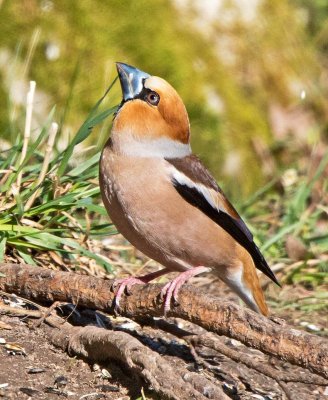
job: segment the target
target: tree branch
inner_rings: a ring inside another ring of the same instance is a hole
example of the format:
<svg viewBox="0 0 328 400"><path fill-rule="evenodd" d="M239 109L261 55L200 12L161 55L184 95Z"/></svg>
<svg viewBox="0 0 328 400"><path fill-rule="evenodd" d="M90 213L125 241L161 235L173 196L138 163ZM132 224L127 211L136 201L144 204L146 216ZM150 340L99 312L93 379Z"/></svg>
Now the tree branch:
<svg viewBox="0 0 328 400"><path fill-rule="evenodd" d="M255 370L260 373L275 380L279 384L282 382L301 382L299 383L327 386L327 380L315 375L308 375L304 376L297 374L293 371L284 372L277 370L270 366L262 363L260 364L253 358L249 355L233 349L229 347L209 333L202 335L195 335L185 338L186 341L194 346L202 346L210 348L238 363L242 363L248 367Z"/></svg>
<svg viewBox="0 0 328 400"><path fill-rule="evenodd" d="M250 355L246 353L227 346L224 342L224 337L207 332L198 334L184 330L173 323L171 323L163 319L154 319L150 317L136 318L139 324L151 326L153 328L167 332L177 337L185 340L194 350L193 355L195 356L196 351L197 361L201 359L198 355L198 347L205 347L214 350L237 363L241 363L250 368L274 380L279 384L281 382L293 382L323 386L327 386L328 383L326 379L314 374L306 373L301 374L293 368L283 372L268 365L263 363L260 363Z"/></svg>
<svg viewBox="0 0 328 400"><path fill-rule="evenodd" d="M251 311L229 302L224 302L219 298L201 293L198 288L188 285L184 285L179 294L179 305L172 307L167 316L177 317L188 320L203 327L209 331L236 339L248 346L258 349L265 353L272 355L296 365L304 367L326 378L328 377L328 340L300 331L266 318ZM113 312L112 304L114 297L111 287L113 282L88 276L83 276L72 273L49 270L32 266L13 264L0 264L0 271L5 277L0 276L0 290L20 295L29 299L44 302L64 301L107 312ZM159 299L161 285L152 284L144 286L134 286L130 296L124 296L121 301L121 314L130 318L146 316L163 316L163 306Z"/></svg>

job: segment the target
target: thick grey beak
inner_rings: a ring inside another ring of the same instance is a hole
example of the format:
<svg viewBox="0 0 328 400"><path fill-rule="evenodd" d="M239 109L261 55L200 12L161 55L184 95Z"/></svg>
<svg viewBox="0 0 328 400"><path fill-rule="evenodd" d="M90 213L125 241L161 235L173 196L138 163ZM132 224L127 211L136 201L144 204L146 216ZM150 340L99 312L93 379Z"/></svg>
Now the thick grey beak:
<svg viewBox="0 0 328 400"><path fill-rule="evenodd" d="M125 101L132 99L139 95L143 88L143 83L145 79L150 77L150 75L136 68L124 63L117 62L116 64L122 90L123 98L124 102Z"/></svg>

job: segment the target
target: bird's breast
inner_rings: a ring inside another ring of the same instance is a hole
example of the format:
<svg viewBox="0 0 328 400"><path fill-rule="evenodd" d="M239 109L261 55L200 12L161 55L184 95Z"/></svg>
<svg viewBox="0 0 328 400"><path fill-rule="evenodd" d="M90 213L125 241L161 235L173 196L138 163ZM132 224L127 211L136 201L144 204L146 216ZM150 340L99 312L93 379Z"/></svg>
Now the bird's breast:
<svg viewBox="0 0 328 400"><path fill-rule="evenodd" d="M213 266L231 264L231 251L235 245L235 241L223 230L199 210L184 200L172 185L168 163L163 159L142 158L121 156L105 150L102 156L100 166L100 182L103 201L112 221L127 240L144 253L167 267L176 270L184 270L197 265Z"/></svg>
<svg viewBox="0 0 328 400"><path fill-rule="evenodd" d="M103 202L112 221L123 236L132 244L148 256L164 265L173 269L187 269L176 267L173 260L172 249L168 244L174 233L174 226L168 223L168 215L165 215L165 200L168 194L169 181L163 172L163 166L164 160L122 156L109 151L104 151L100 163L100 184ZM159 232L161 228L165 228L164 237Z"/></svg>

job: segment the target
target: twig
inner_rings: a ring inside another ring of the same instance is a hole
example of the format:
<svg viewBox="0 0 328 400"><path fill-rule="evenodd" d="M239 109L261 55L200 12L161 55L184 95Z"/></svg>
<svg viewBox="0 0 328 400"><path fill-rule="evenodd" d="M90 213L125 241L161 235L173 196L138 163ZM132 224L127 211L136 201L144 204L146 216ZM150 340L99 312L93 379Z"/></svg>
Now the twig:
<svg viewBox="0 0 328 400"><path fill-rule="evenodd" d="M40 311L36 310L30 310L22 308L9 306L4 304L0 304L0 315L7 315L22 317L40 318L42 317L42 313Z"/></svg>
<svg viewBox="0 0 328 400"><path fill-rule="evenodd" d="M12 166L10 166L9 169L4 170L0 170L0 174L4 174L3 175L0 180L0 185L2 185L6 182L9 177L15 170L16 169Z"/></svg>
<svg viewBox="0 0 328 400"><path fill-rule="evenodd" d="M43 309L43 311L41 314L39 319L35 322L33 324L32 328L35 329L41 325L45 320L51 316L51 314L56 308L59 304L59 302L57 301L53 303L49 308Z"/></svg>
<svg viewBox="0 0 328 400"><path fill-rule="evenodd" d="M30 81L30 88L28 94L27 92L26 111L26 116L24 134L23 144L22 151L19 164L19 168L22 165L25 159L29 142L31 130L32 117L33 109L33 102L36 84L36 82L34 81ZM16 183L18 192L21 185L22 175L22 169L17 176L17 181Z"/></svg>
<svg viewBox="0 0 328 400"><path fill-rule="evenodd" d="M50 161L51 156L55 140L56 135L58 131L58 124L54 122L51 125L49 132L49 135L46 147L45 152L44 158L41 170L38 178L35 184L35 186L39 186L43 181L46 175ZM27 201L24 208L25 210L26 211L31 208L35 200L39 195L41 191L39 187Z"/></svg>
<svg viewBox="0 0 328 400"><path fill-rule="evenodd" d="M60 328L64 323L65 325L65 321L60 318L61 317L48 315L47 316L46 318L42 318L44 314L42 312L35 310L31 310L15 307L8 306L3 304L0 304L0 315L8 315L18 317L26 317L38 319L42 319L41 323L42 322L45 322L51 326L51 327ZM43 309L45 314L47 309ZM33 324L32 327L33 329Z"/></svg>
<svg viewBox="0 0 328 400"><path fill-rule="evenodd" d="M27 56L24 63L23 78L24 79L26 78L35 52L36 47L38 43L41 31L40 27L37 27L33 32L29 45Z"/></svg>
<svg viewBox="0 0 328 400"><path fill-rule="evenodd" d="M13 294L0 290L0 295L3 296L8 297L6 298L15 300L18 299L22 301L22 303L26 303L31 305L37 309L39 310L43 309L41 308L43 307L29 299L21 297L15 294Z"/></svg>

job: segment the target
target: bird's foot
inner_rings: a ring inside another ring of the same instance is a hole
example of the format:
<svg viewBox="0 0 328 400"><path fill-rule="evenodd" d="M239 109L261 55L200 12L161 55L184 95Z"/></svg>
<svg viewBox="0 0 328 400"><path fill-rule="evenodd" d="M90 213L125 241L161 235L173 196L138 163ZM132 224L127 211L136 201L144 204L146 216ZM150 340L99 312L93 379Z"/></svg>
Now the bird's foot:
<svg viewBox="0 0 328 400"><path fill-rule="evenodd" d="M171 298L177 303L178 299L178 294L181 286L191 278L195 276L204 272L208 272L212 269L207 267L199 266L183 272L179 274L176 278L166 284L161 291L161 296L164 300L164 314L165 316L169 310L170 312Z"/></svg>
<svg viewBox="0 0 328 400"><path fill-rule="evenodd" d="M129 277L120 279L116 279L112 285L112 289L115 291L116 290L114 301L114 313L118 313L120 306L120 301L124 292L125 292L129 295L133 286L137 284L142 284L142 285L146 284L160 276L168 272L166 269L161 269L163 270L156 271L140 277Z"/></svg>
<svg viewBox="0 0 328 400"><path fill-rule="evenodd" d="M145 280L143 280L143 277L138 278L134 277L126 277L128 278L116 279L111 287L115 290L117 288L118 288L115 294L114 303L114 312L118 312L120 307L120 301L124 292L125 292L130 295L132 286L136 285L137 284L145 284L148 282Z"/></svg>

